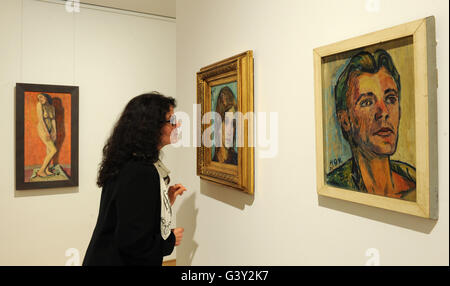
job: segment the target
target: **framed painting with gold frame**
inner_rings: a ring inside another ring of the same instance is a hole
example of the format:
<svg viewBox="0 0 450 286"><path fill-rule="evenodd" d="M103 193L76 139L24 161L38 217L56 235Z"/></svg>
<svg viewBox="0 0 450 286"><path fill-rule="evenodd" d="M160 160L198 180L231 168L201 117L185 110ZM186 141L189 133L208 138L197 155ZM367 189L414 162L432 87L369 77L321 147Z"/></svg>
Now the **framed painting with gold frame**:
<svg viewBox="0 0 450 286"><path fill-rule="evenodd" d="M197 150L197 174L200 178L231 187L250 194L254 193L254 158L253 135L253 54L251 50L202 68L197 74L197 102L201 107L201 117L202 123L199 131L201 135L201 143Z"/></svg>
<svg viewBox="0 0 450 286"><path fill-rule="evenodd" d="M316 129L317 191L319 195L340 199L422 217L434 219L438 219L437 120L436 112L437 82L435 26L434 16L419 20L314 49L315 97Z"/></svg>

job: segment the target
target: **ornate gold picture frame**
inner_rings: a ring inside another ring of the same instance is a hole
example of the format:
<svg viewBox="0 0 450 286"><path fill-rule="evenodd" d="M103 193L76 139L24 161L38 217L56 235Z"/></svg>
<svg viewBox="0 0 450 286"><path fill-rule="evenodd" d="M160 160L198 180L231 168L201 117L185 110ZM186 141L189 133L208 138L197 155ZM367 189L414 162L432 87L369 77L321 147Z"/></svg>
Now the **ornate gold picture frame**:
<svg viewBox="0 0 450 286"><path fill-rule="evenodd" d="M314 49L317 175L317 191L319 195L340 199L422 217L434 219L438 219L437 108L436 104L437 86L435 25L434 16L419 20Z"/></svg>
<svg viewBox="0 0 450 286"><path fill-rule="evenodd" d="M202 68L197 74L197 103L201 105L201 143L197 150L197 174L200 178L231 187L250 194L254 193L254 158L253 135L253 51L247 51L240 54Z"/></svg>

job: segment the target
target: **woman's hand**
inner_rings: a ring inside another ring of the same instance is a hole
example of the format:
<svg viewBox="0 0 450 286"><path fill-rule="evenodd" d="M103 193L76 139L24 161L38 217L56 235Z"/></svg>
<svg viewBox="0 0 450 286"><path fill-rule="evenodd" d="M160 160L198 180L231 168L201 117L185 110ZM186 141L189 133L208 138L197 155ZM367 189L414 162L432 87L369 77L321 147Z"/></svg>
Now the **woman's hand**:
<svg viewBox="0 0 450 286"><path fill-rule="evenodd" d="M183 237L184 228L174 228L176 229L172 229L172 231L174 234L176 239L175 246L176 246L180 245Z"/></svg>
<svg viewBox="0 0 450 286"><path fill-rule="evenodd" d="M171 186L169 187L168 194L171 205L173 205L175 201L177 196L180 195L181 195L187 190L184 186L180 184L175 184L177 185Z"/></svg>

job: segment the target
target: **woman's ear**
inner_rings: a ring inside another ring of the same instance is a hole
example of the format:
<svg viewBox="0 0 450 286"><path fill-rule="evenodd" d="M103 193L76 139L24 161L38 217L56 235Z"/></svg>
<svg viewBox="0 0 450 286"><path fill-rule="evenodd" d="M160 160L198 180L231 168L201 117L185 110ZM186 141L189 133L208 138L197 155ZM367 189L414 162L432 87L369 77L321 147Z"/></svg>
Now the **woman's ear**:
<svg viewBox="0 0 450 286"><path fill-rule="evenodd" d="M342 128L345 132L349 132L351 127L349 118L347 110L342 110L337 112L337 116L340 124Z"/></svg>

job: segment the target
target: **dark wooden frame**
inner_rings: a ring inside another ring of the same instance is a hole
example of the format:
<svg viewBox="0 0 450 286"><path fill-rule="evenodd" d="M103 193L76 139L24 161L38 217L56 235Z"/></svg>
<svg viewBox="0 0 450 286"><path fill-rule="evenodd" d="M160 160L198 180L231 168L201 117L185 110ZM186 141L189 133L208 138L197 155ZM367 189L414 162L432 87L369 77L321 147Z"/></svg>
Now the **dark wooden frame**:
<svg viewBox="0 0 450 286"><path fill-rule="evenodd" d="M16 130L16 190L42 189L47 188L54 188L78 186L78 169L79 125L79 86L73 86L51 85L39 84L17 83L15 91L16 95L16 124L15 122ZM25 92L38 92L61 93L71 93L71 175L69 180L62 181L40 182L25 182L24 177L24 101Z"/></svg>

